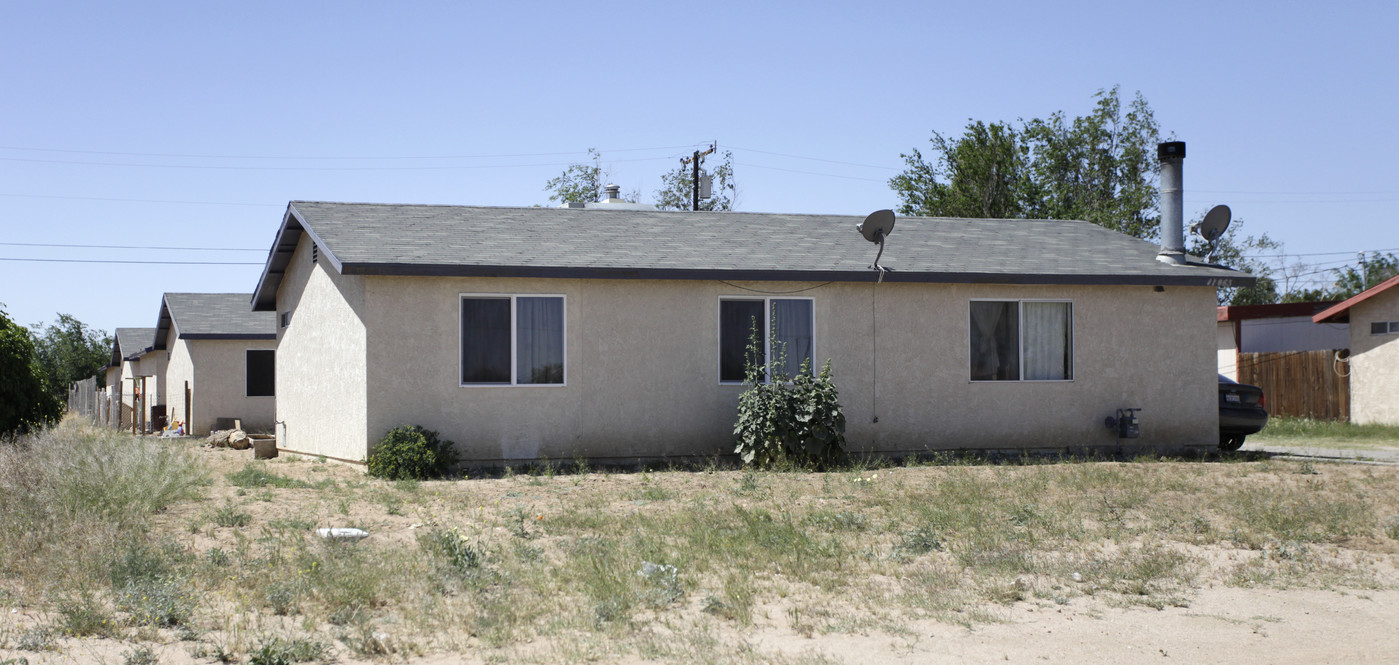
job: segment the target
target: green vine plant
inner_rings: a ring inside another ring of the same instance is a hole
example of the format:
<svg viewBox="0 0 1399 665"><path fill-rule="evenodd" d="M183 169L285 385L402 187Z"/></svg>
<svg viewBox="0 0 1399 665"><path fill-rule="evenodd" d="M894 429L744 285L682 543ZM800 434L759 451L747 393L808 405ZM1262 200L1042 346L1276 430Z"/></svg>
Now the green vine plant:
<svg viewBox="0 0 1399 665"><path fill-rule="evenodd" d="M819 374L814 374L810 359L804 359L795 376L788 375L785 343L773 342L774 357L760 363L761 343L754 323L746 350L745 389L740 398L734 432L737 439L735 450L745 465L768 468L790 465L811 469L824 469L845 462L846 422L832 378L831 363L828 358Z"/></svg>

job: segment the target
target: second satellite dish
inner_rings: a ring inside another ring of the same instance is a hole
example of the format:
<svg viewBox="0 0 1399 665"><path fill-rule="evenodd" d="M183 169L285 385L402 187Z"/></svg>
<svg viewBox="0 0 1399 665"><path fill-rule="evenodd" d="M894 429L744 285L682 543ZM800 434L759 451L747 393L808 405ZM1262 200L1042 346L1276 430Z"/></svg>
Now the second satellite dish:
<svg viewBox="0 0 1399 665"><path fill-rule="evenodd" d="M878 243L882 243L883 238L893 231L895 216L892 210L885 209L876 211L868 215L863 223L857 226L857 229L867 241Z"/></svg>
<svg viewBox="0 0 1399 665"><path fill-rule="evenodd" d="M894 226L895 216L892 210L885 209L876 211L867 216L862 224L857 225L857 229L865 239L880 246L874 264L870 267L879 272L878 282L882 282L886 269L879 264L884 247L884 241L888 234L892 232Z"/></svg>
<svg viewBox="0 0 1399 665"><path fill-rule="evenodd" d="M1198 234L1208 242L1213 242L1223 236L1231 222L1231 209L1226 205L1217 205L1209 211L1201 222L1195 225L1192 230Z"/></svg>

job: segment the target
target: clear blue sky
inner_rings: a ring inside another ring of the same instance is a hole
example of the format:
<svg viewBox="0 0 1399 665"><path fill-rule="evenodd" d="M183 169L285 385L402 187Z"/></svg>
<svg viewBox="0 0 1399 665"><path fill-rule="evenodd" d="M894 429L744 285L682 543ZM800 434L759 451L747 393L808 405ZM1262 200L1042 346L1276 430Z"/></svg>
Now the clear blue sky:
<svg viewBox="0 0 1399 665"><path fill-rule="evenodd" d="M1184 168L1187 216L1227 202L1250 234L1266 232L1293 253L1341 252L1299 258L1324 266L1355 260L1355 251L1399 248L1394 206L1399 199L1399 89L1396 5L1376 2L1304 3L986 3L268 2L75 3L46 1L0 3L0 242L184 247L186 251L91 249L0 245L0 258L197 261L204 265L131 265L0 261L0 301L20 324L52 321L62 311L99 328L154 326L163 291L252 291L287 202L292 199L523 206L548 203L543 183L596 146L618 185L649 197L662 174L695 146L715 140L735 155L739 210L862 214L897 203L885 181L903 166L899 153L925 146L931 130L957 134L970 117L988 121L1088 113L1095 90L1115 85L1145 95L1162 129L1190 145ZM220 246L257 251L199 251Z"/></svg>

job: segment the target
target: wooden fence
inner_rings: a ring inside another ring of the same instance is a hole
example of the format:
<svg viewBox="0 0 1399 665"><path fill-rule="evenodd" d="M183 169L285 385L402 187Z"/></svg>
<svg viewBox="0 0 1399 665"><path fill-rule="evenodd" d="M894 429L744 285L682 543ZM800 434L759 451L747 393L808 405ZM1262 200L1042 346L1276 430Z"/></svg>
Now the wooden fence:
<svg viewBox="0 0 1399 665"><path fill-rule="evenodd" d="M1350 393L1348 375L1349 365L1335 362L1336 350L1238 353L1238 376L1239 383L1255 385L1263 389L1269 414L1328 420L1349 420ZM1339 350L1343 357L1347 351Z"/></svg>

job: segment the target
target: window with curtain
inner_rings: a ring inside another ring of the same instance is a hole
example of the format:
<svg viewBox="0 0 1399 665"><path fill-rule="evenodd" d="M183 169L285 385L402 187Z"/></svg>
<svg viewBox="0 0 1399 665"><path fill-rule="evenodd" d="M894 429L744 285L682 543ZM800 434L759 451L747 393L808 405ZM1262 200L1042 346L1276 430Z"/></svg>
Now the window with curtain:
<svg viewBox="0 0 1399 665"><path fill-rule="evenodd" d="M971 301L970 306L970 376L972 381L1022 381L1071 380L1073 361L1072 303L1055 301Z"/></svg>
<svg viewBox="0 0 1399 665"><path fill-rule="evenodd" d="M560 296L462 296L461 301L461 384L466 385L558 385L564 383L565 354L564 349L564 298Z"/></svg>
<svg viewBox="0 0 1399 665"><path fill-rule="evenodd" d="M734 299L720 300L719 348L720 381L727 383L743 382L746 364L765 364L768 357L778 360L785 358L786 364L778 369L784 374L791 375L799 371L803 361L813 361L814 347L814 308L812 299L778 298L756 299ZM758 357L748 358L749 337L757 339Z"/></svg>

